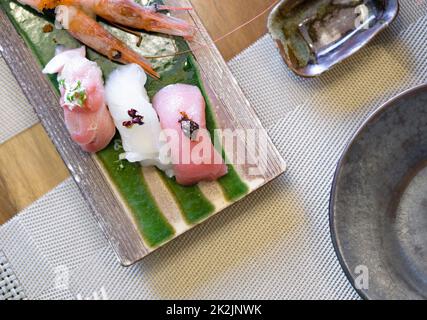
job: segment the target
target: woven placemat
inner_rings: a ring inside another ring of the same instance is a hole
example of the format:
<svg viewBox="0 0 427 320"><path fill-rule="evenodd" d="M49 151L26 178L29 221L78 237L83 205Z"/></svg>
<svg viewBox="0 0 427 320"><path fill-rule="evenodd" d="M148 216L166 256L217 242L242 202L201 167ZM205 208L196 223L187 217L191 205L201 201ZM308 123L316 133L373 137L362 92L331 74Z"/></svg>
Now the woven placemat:
<svg viewBox="0 0 427 320"><path fill-rule="evenodd" d="M10 264L3 252L0 249L0 300L22 300L26 297L23 289L14 273Z"/></svg>
<svg viewBox="0 0 427 320"><path fill-rule="evenodd" d="M427 80L427 25L426 8L414 0L403 1L399 18L368 47L320 78L304 79L297 77L286 68L271 38L266 35L228 64L289 166L288 172L277 180L132 267L124 268L119 265L92 217L89 209L72 180L68 180L0 229L0 247L12 263L14 273L21 282L28 298L51 299L109 298L114 299L204 298L217 299L358 299L357 295L343 273L332 246L329 229L328 204L331 184L337 161L350 138L364 120L376 109L393 95Z"/></svg>
<svg viewBox="0 0 427 320"><path fill-rule="evenodd" d="M1 56L1 50L0 53L0 144L4 142L38 122L38 119L12 74L5 61Z"/></svg>

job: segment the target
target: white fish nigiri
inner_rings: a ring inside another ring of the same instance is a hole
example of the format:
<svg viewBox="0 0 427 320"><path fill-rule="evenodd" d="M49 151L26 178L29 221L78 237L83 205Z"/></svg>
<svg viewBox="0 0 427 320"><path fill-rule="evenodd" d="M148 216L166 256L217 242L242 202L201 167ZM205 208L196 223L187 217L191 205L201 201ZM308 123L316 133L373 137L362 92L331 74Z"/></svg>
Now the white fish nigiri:
<svg viewBox="0 0 427 320"><path fill-rule="evenodd" d="M164 171L169 177L173 176L173 172L170 158L160 156L160 150L163 144L160 139L161 133L161 128L159 119L149 100L147 93L144 86L147 80L147 76L141 67L135 64L130 64L119 67L111 73L106 82L106 98L109 109L116 126L120 133L122 140L122 145L125 152L121 157L131 162L140 162L144 166L155 166Z"/></svg>

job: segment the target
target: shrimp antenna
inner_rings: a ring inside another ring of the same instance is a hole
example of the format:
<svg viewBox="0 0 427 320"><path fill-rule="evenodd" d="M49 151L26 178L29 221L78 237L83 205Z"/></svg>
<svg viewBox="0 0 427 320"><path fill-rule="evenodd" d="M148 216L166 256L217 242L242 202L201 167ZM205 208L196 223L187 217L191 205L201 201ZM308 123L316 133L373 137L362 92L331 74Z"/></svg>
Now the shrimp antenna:
<svg viewBox="0 0 427 320"><path fill-rule="evenodd" d="M194 8L188 7L178 7L170 6L155 4L154 7L156 11L190 11Z"/></svg>
<svg viewBox="0 0 427 320"><path fill-rule="evenodd" d="M110 26L111 25L118 29L133 35L138 38L137 47L140 47L143 39L142 34L142 33L131 29L116 23L110 22Z"/></svg>
<svg viewBox="0 0 427 320"><path fill-rule="evenodd" d="M216 43L221 41L248 25L262 16L272 9L280 0L276 0L270 5L265 9L254 17L227 33L220 37L214 40L213 39L213 43ZM157 59L171 57L179 55L187 54L192 52L195 50L197 50L208 47L210 46L207 44L200 44L200 45L192 50L187 50L166 55L154 56L145 56L145 58L150 59Z"/></svg>

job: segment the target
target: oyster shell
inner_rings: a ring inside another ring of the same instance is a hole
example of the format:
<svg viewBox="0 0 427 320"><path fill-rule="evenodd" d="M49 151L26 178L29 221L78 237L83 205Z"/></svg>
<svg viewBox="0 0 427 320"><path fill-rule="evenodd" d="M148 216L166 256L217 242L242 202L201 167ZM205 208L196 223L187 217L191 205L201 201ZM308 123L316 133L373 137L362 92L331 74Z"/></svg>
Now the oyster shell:
<svg viewBox="0 0 427 320"><path fill-rule="evenodd" d="M269 16L268 27L271 34L276 41L287 65L297 74L306 77L313 77L319 75L359 50L395 19L399 10L398 0L282 0L275 8Z"/></svg>

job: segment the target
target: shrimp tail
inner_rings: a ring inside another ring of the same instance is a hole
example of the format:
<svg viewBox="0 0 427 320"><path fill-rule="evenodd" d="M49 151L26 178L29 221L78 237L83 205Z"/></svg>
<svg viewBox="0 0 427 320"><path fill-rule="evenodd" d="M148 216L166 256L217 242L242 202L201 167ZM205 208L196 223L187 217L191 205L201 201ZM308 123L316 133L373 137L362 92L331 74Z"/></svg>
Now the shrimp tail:
<svg viewBox="0 0 427 320"><path fill-rule="evenodd" d="M195 32L195 28L184 20L169 16L159 12L166 9L170 9L174 11L192 9L190 8L184 8L161 6L143 6L131 0L123 0L119 1L113 0L100 0L91 8L95 14L111 22L137 29L143 29L149 31L158 32L171 35L184 37L186 39L193 39Z"/></svg>
<svg viewBox="0 0 427 320"><path fill-rule="evenodd" d="M56 19L72 36L94 50L114 61L125 64L132 63L140 65L149 75L155 78L159 78L159 74L155 71L147 60L137 53L129 48L126 44L112 35L99 24L91 17L82 10L76 7L60 5L56 9Z"/></svg>

